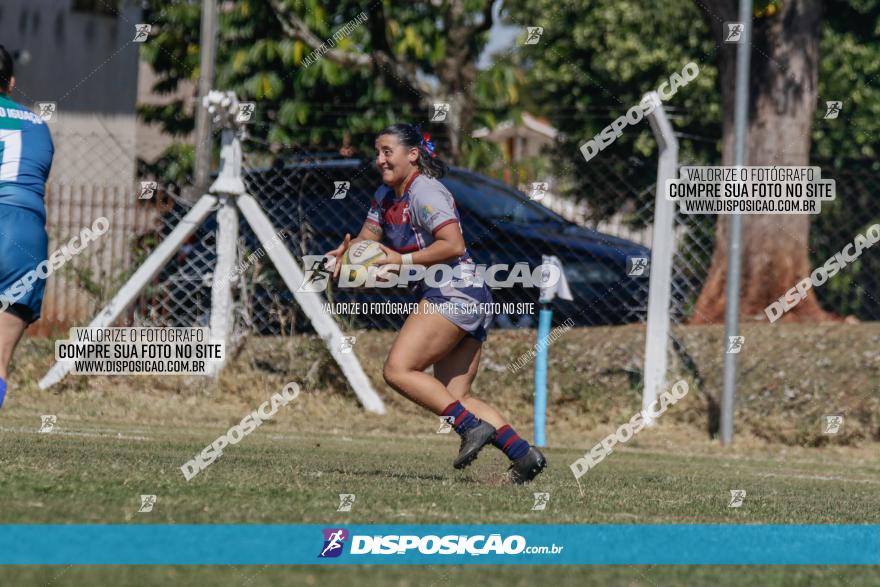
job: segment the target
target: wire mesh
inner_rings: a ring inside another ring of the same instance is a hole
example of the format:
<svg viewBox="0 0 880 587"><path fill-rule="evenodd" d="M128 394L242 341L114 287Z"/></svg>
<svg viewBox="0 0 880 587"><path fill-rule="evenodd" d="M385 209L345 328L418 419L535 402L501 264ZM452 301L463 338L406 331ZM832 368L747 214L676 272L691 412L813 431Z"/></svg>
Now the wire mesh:
<svg viewBox="0 0 880 587"><path fill-rule="evenodd" d="M456 198L466 242L474 261L484 265L526 263L531 271L542 262L542 255L556 255L563 263L575 300L554 302L556 322L572 319L576 325L621 324L645 321L649 275L632 275L628 259L649 254L653 223L656 162L641 157L604 155L589 162L587 181L597 192L587 199L561 189L536 198L486 176L455 167L444 181ZM284 232L281 241L301 263L304 255L319 255L337 246L346 233L356 234L362 225L372 196L381 183L371 160L340 159L335 156L289 147L272 156L259 141L244 141L244 171L247 190L257 199L277 230ZM137 185L125 190L116 180L111 197L102 189L82 189L54 180L48 189L49 230L55 244L64 242L99 215L110 217L117 253L107 254L98 248L84 255L93 280L105 286L91 292L82 277L82 266L51 305L52 324L67 326L82 322L100 308L155 247L174 229L192 205L192 200L181 197L175 185L159 185L153 200L137 200ZM142 292L122 322L144 325L208 325L215 256L216 221L213 212ZM236 337L249 333L264 335L306 331L311 328L247 223L242 220L235 277ZM875 197L880 171L862 164L823 165L824 174L837 180L837 200L824 205L822 214L811 217L810 261L816 267L872 224L880 221L880 201ZM671 316L676 324L687 323L708 272L715 236L715 216L675 214ZM874 321L880 317L880 256L866 255L816 291L824 308L839 315ZM537 322L538 289L516 286L493 290L496 303L534 303L529 311L504 313L496 318L495 327L531 327ZM327 302L412 301L406 289L331 289L326 294ZM345 328L398 328L406 315L362 314L336 316ZM76 290L88 290L86 303L68 303L63 298ZM339 185L346 186L344 197L339 197ZM71 217L71 206L81 211Z"/></svg>

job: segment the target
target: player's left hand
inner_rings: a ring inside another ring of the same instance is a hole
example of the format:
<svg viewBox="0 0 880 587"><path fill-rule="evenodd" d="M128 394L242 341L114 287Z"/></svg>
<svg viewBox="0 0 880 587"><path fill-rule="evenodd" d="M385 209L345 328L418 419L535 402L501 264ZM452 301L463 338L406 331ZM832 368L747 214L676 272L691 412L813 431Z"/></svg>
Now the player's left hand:
<svg viewBox="0 0 880 587"><path fill-rule="evenodd" d="M376 265L396 265L399 267L402 263L402 256L395 250L391 249L386 246L379 243L379 246L385 254L385 258L376 262Z"/></svg>
<svg viewBox="0 0 880 587"><path fill-rule="evenodd" d="M402 261L401 255L397 252L379 243L381 249L385 254L385 258L376 262L376 266L380 266L379 270L376 274L376 278L384 282L388 282L392 280L392 276L399 274Z"/></svg>

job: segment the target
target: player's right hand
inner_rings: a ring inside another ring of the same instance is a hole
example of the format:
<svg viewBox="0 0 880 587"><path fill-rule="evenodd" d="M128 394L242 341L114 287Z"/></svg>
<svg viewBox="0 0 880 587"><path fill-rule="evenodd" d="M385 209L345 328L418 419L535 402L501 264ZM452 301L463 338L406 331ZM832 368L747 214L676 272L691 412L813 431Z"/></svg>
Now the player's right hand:
<svg viewBox="0 0 880 587"><path fill-rule="evenodd" d="M325 269L333 271L333 278L336 279L341 269L342 263L341 264L342 257L350 245L351 237L349 233L346 233L344 240L339 247L324 254L325 257L330 257L332 258L325 263Z"/></svg>

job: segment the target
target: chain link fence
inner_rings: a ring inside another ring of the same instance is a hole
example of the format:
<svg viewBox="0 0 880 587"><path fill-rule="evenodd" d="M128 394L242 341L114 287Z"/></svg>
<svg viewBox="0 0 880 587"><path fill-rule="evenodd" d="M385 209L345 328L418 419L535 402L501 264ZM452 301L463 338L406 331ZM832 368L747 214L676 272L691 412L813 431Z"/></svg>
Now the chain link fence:
<svg viewBox="0 0 880 587"><path fill-rule="evenodd" d="M534 199L488 177L455 168L445 181L457 199L467 245L477 264L526 263L532 271L546 255L555 255L562 261L575 301L555 301L556 321L571 319L578 325L642 323L646 315L649 275L632 275L632 258L646 255L652 242L656 161L633 156L601 156L590 161L588 182L598 193L582 199L563 198L554 190ZM50 181L47 197L48 228L56 247L102 214L111 220L111 237L84 253L64 274L49 279L44 328L57 329L87 322L182 219L193 203L179 195L177 186L159 186L153 199L137 200L137 186L120 182L86 186ZM357 234L380 180L371 160L342 160L333 155L288 148L279 155L266 155L265 144L245 141L244 170L248 191L257 199L295 258L320 254L336 247L346 233ZM192 235L143 292L122 321L129 324L179 326L208 324L214 261L216 221L213 213ZM236 300L235 337L307 331L311 328L250 228L242 219L234 284ZM837 201L824 204L822 214L811 217L811 264L818 266L871 224L880 221L880 201L873 195L880 178L878 170L853 165L823 166L823 175L837 180ZM687 323L708 271L715 237L715 218L707 215L676 215L671 314L676 325ZM816 291L824 308L836 314L866 320L880 319L880 255L867 254ZM537 321L538 289L516 286L493 290L495 300L510 309L497 317L495 327L534 327ZM327 290L327 302L412 301L406 289L331 289ZM406 315L362 314L336 316L344 328L399 328Z"/></svg>
<svg viewBox="0 0 880 587"><path fill-rule="evenodd" d="M822 213L812 218L810 230L810 259L812 267L817 267L839 252L859 234L863 234L869 226L880 223L880 170L876 162L857 161L813 163L822 167L822 175L836 180L836 200L822 203ZM880 251L876 247L865 251L857 261L849 265L815 291L823 308L841 317L852 317L864 321L880 320Z"/></svg>
<svg viewBox="0 0 880 587"><path fill-rule="evenodd" d="M590 201L558 197L550 198L542 203L570 220L606 233L625 238L651 247L653 232L656 162L633 156L608 156L604 153L589 162L587 182L603 192L600 198L590 197ZM822 170L822 176L836 180L836 200L822 203L822 213L810 217L809 259L811 268L820 266L871 225L880 222L880 200L876 196L880 183L880 171L876 164L860 161L814 161ZM671 313L674 323L686 323L693 315L694 307L709 271L715 240L716 216L681 214L676 207L674 222L675 251L673 262ZM867 321L880 320L880 255L871 253L863 256L815 291L823 308L838 316ZM680 162L680 166L706 164L694 162Z"/></svg>
<svg viewBox="0 0 880 587"><path fill-rule="evenodd" d="M45 200L50 255L65 246L85 228L91 227L97 218L106 218L110 224L108 232L89 244L81 253L71 258L47 280L40 320L28 330L33 334L43 336L58 334L73 325L87 321L124 281L127 272L141 261L132 245L132 237L147 232L162 215L151 202L138 201L136 197L134 127L102 122L96 117L73 120L71 115L64 125L53 125L51 129L55 150L52 168L46 185Z"/></svg>

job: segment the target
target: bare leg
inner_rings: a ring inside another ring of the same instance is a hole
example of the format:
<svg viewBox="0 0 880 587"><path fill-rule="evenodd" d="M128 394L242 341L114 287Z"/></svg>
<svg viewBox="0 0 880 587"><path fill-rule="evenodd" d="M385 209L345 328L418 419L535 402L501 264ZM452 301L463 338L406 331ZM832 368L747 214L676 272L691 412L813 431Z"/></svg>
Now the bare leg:
<svg viewBox="0 0 880 587"><path fill-rule="evenodd" d="M14 351L24 332L27 325L24 321L8 312L0 312L0 378L5 380L8 379L8 366Z"/></svg>
<svg viewBox="0 0 880 587"><path fill-rule="evenodd" d="M438 380L445 385L451 396L462 403L466 409L497 429L503 427L507 422L501 413L490 405L476 398L469 396L471 385L477 374L481 353L482 343L472 337L466 336L453 350L434 364L434 373Z"/></svg>
<svg viewBox="0 0 880 587"><path fill-rule="evenodd" d="M433 376L423 372L427 367L435 363L455 348L464 336L465 332L440 314L427 311L429 303L422 300L419 312L410 314L393 344L385 363L383 374L386 382L397 391L412 401L421 405L439 416L447 406L455 401L443 383Z"/></svg>

